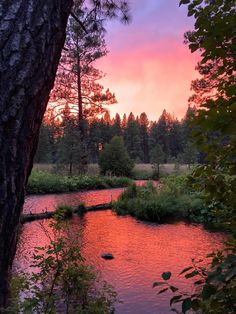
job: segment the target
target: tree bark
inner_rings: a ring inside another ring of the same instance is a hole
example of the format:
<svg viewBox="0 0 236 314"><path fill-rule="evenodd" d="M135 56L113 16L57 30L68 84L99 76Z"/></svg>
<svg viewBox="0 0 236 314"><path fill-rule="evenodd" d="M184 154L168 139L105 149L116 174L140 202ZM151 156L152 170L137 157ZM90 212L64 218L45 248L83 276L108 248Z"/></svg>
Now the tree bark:
<svg viewBox="0 0 236 314"><path fill-rule="evenodd" d="M12 264L15 253L20 216L23 205L27 180L32 168L33 159L37 145L40 126L53 84L62 48L64 43L66 26L73 0L1 0L0 5L0 153L0 273L0 307L5 307L7 303L9 271Z"/></svg>
<svg viewBox="0 0 236 314"><path fill-rule="evenodd" d="M83 121L84 117L83 112L83 104L82 93L81 76L81 69L80 58L80 54L78 44L77 42L77 84L78 108L78 120L80 121L78 122Z"/></svg>
<svg viewBox="0 0 236 314"><path fill-rule="evenodd" d="M77 43L77 87L78 107L78 125L80 137L80 142L81 140L80 146L81 156L80 160L79 169L80 173L83 174L87 172L88 162L88 155L86 142L85 125L85 121L83 111L83 103L82 92L81 71L80 52L79 53L78 41Z"/></svg>

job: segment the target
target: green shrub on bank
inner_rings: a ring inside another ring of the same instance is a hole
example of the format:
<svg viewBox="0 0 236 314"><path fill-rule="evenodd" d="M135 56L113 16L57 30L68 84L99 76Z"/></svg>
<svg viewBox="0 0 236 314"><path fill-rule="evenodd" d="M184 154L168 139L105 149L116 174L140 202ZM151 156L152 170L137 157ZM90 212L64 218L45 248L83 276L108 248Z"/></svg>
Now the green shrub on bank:
<svg viewBox="0 0 236 314"><path fill-rule="evenodd" d="M42 171L32 171L28 181L27 192L29 194L33 194L54 193L61 193L59 192L69 191L64 182L61 176Z"/></svg>
<svg viewBox="0 0 236 314"><path fill-rule="evenodd" d="M205 221L204 217L206 209L204 206L201 194L194 191L187 185L187 176L170 176L161 182L161 187L158 191L150 182L147 186L142 187L138 187L134 185L130 185L122 194L119 198L117 202L114 203L114 210L119 214L124 215L129 214L141 220L144 220L158 222L163 222L172 219L188 219L197 222L203 222Z"/></svg>
<svg viewBox="0 0 236 314"><path fill-rule="evenodd" d="M98 189L102 189L120 187L126 187L132 181L129 179L124 177L102 176L74 176L72 177L59 175L41 171L32 171L31 175L28 182L27 191L28 194L35 194L58 193L82 190Z"/></svg>

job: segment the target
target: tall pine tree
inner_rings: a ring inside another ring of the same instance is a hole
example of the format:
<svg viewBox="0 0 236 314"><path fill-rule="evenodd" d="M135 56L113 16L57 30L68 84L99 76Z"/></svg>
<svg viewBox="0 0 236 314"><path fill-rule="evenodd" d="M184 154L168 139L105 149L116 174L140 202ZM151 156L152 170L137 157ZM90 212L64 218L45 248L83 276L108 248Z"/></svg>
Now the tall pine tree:
<svg viewBox="0 0 236 314"><path fill-rule="evenodd" d="M139 119L140 141L140 143L142 154L142 161L145 163L149 163L150 159L149 152L149 121L147 116L145 112L142 112Z"/></svg>
<svg viewBox="0 0 236 314"><path fill-rule="evenodd" d="M125 127L124 135L125 145L127 150L129 154L132 159L138 162L140 162L142 157L141 147L140 136L139 126L137 121L136 121L134 116L132 112L131 112L128 118L127 125L126 129Z"/></svg>

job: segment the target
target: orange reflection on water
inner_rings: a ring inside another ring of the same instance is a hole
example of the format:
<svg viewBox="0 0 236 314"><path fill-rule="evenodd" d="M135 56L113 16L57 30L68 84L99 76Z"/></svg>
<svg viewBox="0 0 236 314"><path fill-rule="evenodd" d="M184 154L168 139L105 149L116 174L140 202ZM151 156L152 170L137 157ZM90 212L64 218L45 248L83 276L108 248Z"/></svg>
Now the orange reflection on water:
<svg viewBox="0 0 236 314"><path fill-rule="evenodd" d="M125 303L117 306L117 313L130 313L145 314L156 313L160 314L171 313L169 306L169 297L166 293L158 297L155 289L152 289L152 283L160 278L161 272L171 270L173 275L172 283L181 288L189 289L184 279L178 276L179 272L185 267L191 264L191 258L204 258L207 253L221 247L225 236L220 233L212 233L205 230L200 226L190 225L183 223L159 225L155 224L139 222L131 217L122 217L115 215L112 211L89 212L82 218L75 216L70 222L70 232L75 233L81 229L82 253L86 259L101 275L106 280L113 285L120 298ZM38 222L24 224L15 261L15 267L22 270L29 268L30 262L30 257L34 246L43 246L49 242ZM108 251L114 255L114 259L110 261L106 261L101 258L101 254ZM44 227L48 229L49 221L44 221Z"/></svg>
<svg viewBox="0 0 236 314"><path fill-rule="evenodd" d="M83 203L87 206L90 206L100 204L108 203L112 201L115 201L124 190L124 188L112 188L114 189L95 190L75 192L60 194L33 195L27 196L25 200L23 211L25 213L38 213L46 211L53 211L57 205L64 204L73 206L77 206L78 204ZM148 182L145 180L136 180L135 183L139 186L145 185ZM157 186L158 182L157 181L153 181L154 186Z"/></svg>
<svg viewBox="0 0 236 314"><path fill-rule="evenodd" d="M115 188L113 189L98 190L86 191L74 192L62 194L54 194L38 195L34 195L26 197L26 198L23 210L24 213L37 213L44 212L45 210L49 211L53 211L58 204L64 204L73 206L77 206L78 204L83 203L87 206L90 206L100 204L108 203L117 199L120 194L124 191L124 188Z"/></svg>

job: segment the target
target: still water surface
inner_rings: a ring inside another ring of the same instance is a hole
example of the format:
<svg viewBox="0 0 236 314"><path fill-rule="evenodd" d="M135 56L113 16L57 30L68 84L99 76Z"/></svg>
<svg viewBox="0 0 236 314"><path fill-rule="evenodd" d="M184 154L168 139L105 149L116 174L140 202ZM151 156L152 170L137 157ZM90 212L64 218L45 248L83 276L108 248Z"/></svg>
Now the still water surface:
<svg viewBox="0 0 236 314"><path fill-rule="evenodd" d="M113 285L123 303L117 305L117 314L164 314L171 313L169 306L169 295L165 294L158 296L152 286L153 281L160 280L160 274L165 271L171 270L173 274L172 283L186 290L192 289L184 279L178 276L179 272L185 267L191 265L191 259L195 257L202 258L211 251L221 247L225 236L220 233L214 233L204 230L200 225L190 225L183 223L156 225L158 224L140 222L130 217L122 217L118 216L108 209L107 211L89 212L82 218L74 216L70 223L72 230L81 230L82 252L88 263L92 264L100 274L103 279ZM112 196L113 201L121 193L122 189L111 189L113 190L82 192L57 195L33 196L28 197L25 204L24 212L34 211L38 213L47 207L50 211L57 203L77 204L82 201L89 205L109 202ZM17 270L29 270L32 251L35 246L42 246L48 244L48 239L38 221L24 224L20 239L14 265ZM103 260L100 255L105 252L111 252L115 258L110 261ZM49 220L42 223L48 229Z"/></svg>

